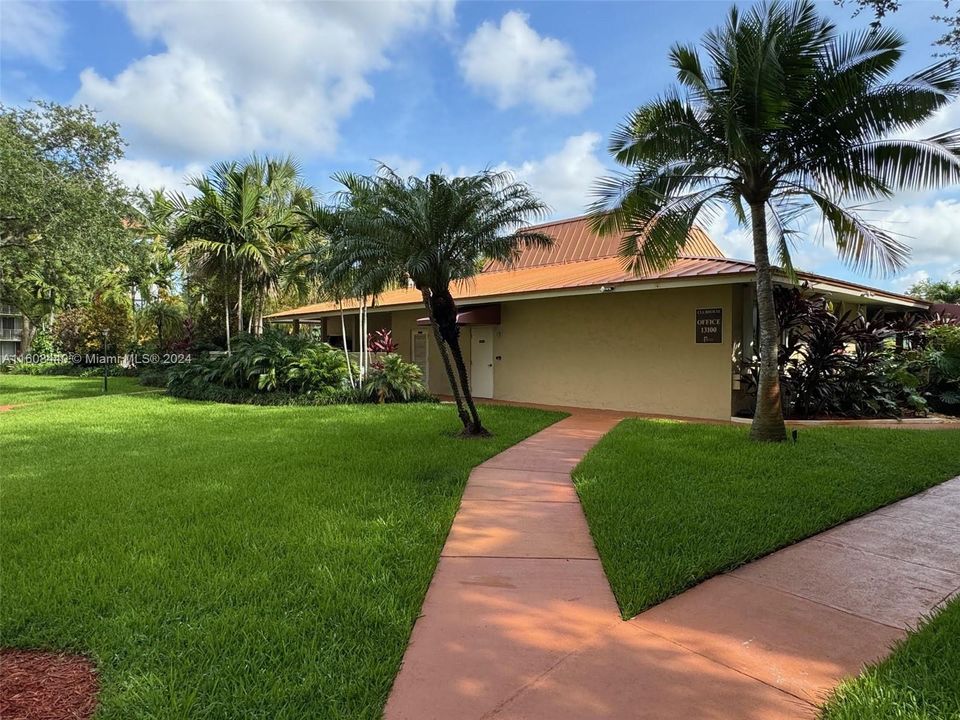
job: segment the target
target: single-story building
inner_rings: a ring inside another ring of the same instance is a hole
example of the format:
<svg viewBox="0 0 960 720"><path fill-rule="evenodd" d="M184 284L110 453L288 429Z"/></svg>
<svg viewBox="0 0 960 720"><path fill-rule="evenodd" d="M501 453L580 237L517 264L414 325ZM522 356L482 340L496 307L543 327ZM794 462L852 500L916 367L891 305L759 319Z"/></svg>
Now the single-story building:
<svg viewBox="0 0 960 720"><path fill-rule="evenodd" d="M684 256L664 271L638 276L627 270L617 253L620 237L595 235L584 216L537 226L536 230L554 237L552 248L527 248L513 266L490 262L478 276L454 289L462 331L461 340L475 397L545 404L624 410L663 415L727 419L747 403L737 370L740 358L752 358L757 337L753 263L727 258L702 230L693 231ZM437 394L449 394L449 387L418 290L403 288L383 292L368 311L368 331L389 328L403 358L421 366L428 389ZM799 279L837 304L863 312L927 310L928 302L836 279L799 272ZM358 303L346 301L347 338L342 337L339 305L326 301L270 315L269 322L319 326L325 340L357 350Z"/></svg>

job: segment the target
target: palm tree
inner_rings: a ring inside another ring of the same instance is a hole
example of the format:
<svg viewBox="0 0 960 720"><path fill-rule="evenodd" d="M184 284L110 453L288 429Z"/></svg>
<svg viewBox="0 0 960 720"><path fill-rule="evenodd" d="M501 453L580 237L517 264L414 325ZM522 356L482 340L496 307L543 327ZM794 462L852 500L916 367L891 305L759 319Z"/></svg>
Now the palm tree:
<svg viewBox="0 0 960 720"><path fill-rule="evenodd" d="M449 177L439 174L404 179L383 164L375 177L344 174L335 177L344 186L349 203L344 210L347 226L342 254L349 266L358 268L369 288L411 284L420 291L466 435L486 435L470 390L469 378L460 347L457 308L450 287L475 276L488 258L508 262L517 259L521 248L530 245L548 246L553 240L543 234L521 231L524 225L545 215L547 208L524 183L516 183L508 173L488 171L469 177Z"/></svg>
<svg viewBox="0 0 960 720"><path fill-rule="evenodd" d="M786 436L781 407L777 357L778 335L768 243L772 238L780 265L791 278L790 245L796 238L801 216L810 209L819 213L824 231L846 263L858 270L889 272L902 266L909 252L901 241L863 219L860 206L871 200L887 198L899 190L937 187L960 181L960 130L920 140L896 140L891 137L918 125L957 96L960 74L947 60L895 82L887 79L902 55L902 35L889 29L839 36L831 23L818 16L810 0L791 4L776 2L760 5L743 14L734 6L724 27L709 32L701 42L711 65L705 68L696 47L676 46L669 53L680 87L636 109L612 136L610 148L617 162L630 170L599 182L592 208L594 225L599 231L624 233L621 253L638 273L667 266L682 253L690 230L698 219L730 206L740 221L752 227L759 321L760 368L756 410L750 436L757 440L782 441Z"/></svg>
<svg viewBox="0 0 960 720"><path fill-rule="evenodd" d="M351 265L344 261L342 236L344 231L343 216L336 210L312 203L299 211L307 238L306 243L290 256L285 275L290 287L302 298L319 296L338 305L341 330L342 349L346 360L348 376L351 387L355 387L352 364L346 342L346 326L343 301L353 296L356 283L352 272L342 272Z"/></svg>
<svg viewBox="0 0 960 720"><path fill-rule="evenodd" d="M298 220L294 212L294 203L301 204L309 197L309 190L299 182L299 169L291 159L276 160L253 158L243 165L233 162L215 164L207 175L193 178L188 182L197 195L189 199L182 194L175 195L172 199L177 220L173 241L181 255L194 263L195 269L204 275L219 277L225 289L232 283L236 289L236 315L238 332L243 332L245 280L253 287L254 309L252 316L260 327L266 297L275 289L283 257L297 242ZM229 292L224 294L224 308L228 352L230 347Z"/></svg>

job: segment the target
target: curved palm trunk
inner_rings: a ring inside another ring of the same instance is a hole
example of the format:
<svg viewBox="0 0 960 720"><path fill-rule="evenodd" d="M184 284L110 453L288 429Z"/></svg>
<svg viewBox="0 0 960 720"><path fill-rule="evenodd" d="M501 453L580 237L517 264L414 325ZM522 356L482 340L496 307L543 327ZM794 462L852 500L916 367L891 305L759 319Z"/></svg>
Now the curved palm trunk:
<svg viewBox="0 0 960 720"><path fill-rule="evenodd" d="M783 418L780 389L778 356L779 348L779 326L776 315L773 292L772 275L769 260L764 202L750 204L756 276L759 329L760 363L756 407L750 433L752 440L781 442L786 440L786 430Z"/></svg>
<svg viewBox="0 0 960 720"><path fill-rule="evenodd" d="M463 358L459 340L459 329L456 322L457 309L451 294L447 291L431 294L431 314L436 320L440 333L450 350L456 369L462 396L469 413L469 421L465 423L465 435L484 435L488 433L483 427L470 389L469 376Z"/></svg>
<svg viewBox="0 0 960 720"><path fill-rule="evenodd" d="M489 434L483 426L469 386L469 376L466 369L461 350L459 340L459 331L454 336L450 347L460 380L465 403L468 408L471 420L471 427L467 428L468 434L475 435L484 435Z"/></svg>
<svg viewBox="0 0 960 720"><path fill-rule="evenodd" d="M465 431L469 431L471 420L464 403L448 352L446 343L434 313L430 294L425 290L421 290L422 298L430 320L435 342L438 348L457 408L458 416L462 423Z"/></svg>

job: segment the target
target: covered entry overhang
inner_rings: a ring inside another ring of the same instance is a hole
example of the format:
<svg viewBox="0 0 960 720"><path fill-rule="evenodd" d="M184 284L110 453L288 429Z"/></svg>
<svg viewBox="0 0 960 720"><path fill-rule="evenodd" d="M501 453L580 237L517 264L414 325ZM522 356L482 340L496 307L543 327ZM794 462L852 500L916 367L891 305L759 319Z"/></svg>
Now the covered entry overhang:
<svg viewBox="0 0 960 720"><path fill-rule="evenodd" d="M471 307L462 311L457 313L456 324L462 326L489 325L499 325L501 321L501 312L500 304L493 304L483 306ZM422 326L426 326L430 325L430 317L417 318L417 325Z"/></svg>

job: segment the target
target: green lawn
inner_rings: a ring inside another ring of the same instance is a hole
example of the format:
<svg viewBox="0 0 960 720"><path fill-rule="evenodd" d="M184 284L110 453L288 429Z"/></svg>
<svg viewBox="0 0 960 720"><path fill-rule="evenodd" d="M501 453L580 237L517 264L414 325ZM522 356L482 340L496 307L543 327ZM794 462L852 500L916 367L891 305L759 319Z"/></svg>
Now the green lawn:
<svg viewBox="0 0 960 720"><path fill-rule="evenodd" d="M482 408L492 439L462 440L451 436L458 424L454 409L445 405L294 407L229 406L181 401L159 395L132 395L26 406L0 415L0 444L3 448L0 644L82 652L97 660L102 684L100 718L379 718L471 467L560 418L556 413L508 407Z"/></svg>
<svg viewBox="0 0 960 720"><path fill-rule="evenodd" d="M86 378L67 376L36 376L0 374L0 405L15 405L64 399L102 395L103 383L102 377ZM139 385L136 377L109 377L108 382L108 395L121 394L149 390Z"/></svg>
<svg viewBox="0 0 960 720"><path fill-rule="evenodd" d="M824 709L823 720L955 720L960 717L960 598L954 600L915 633L911 633L895 650L891 656L866 670L862 675L841 685Z"/></svg>
<svg viewBox="0 0 960 720"><path fill-rule="evenodd" d="M746 427L701 425L628 419L603 438L575 470L574 480L608 578L625 617L631 616L716 574L960 474L960 431L921 431L827 427L800 430L798 444L759 444L749 441Z"/></svg>

